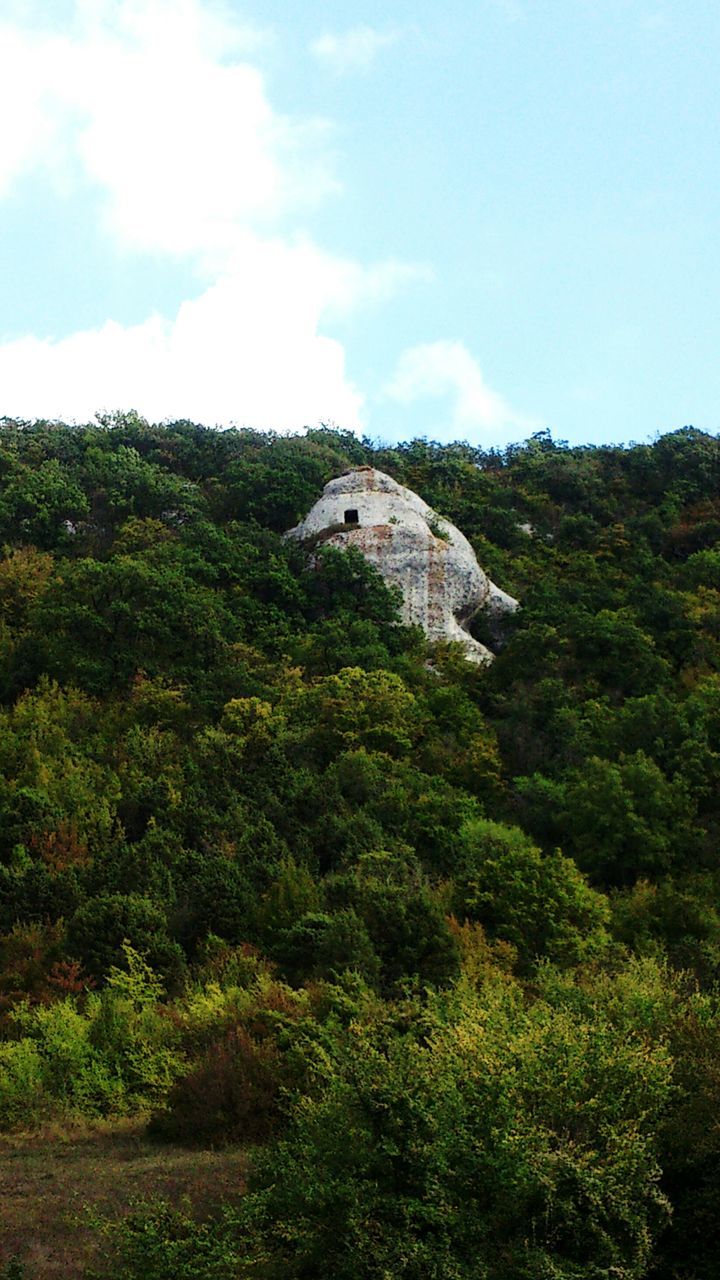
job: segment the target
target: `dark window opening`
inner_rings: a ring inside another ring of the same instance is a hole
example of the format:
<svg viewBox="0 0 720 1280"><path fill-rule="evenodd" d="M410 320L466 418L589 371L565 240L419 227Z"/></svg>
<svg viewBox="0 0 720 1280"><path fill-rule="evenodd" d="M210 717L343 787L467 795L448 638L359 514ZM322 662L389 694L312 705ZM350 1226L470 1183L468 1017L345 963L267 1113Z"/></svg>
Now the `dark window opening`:
<svg viewBox="0 0 720 1280"><path fill-rule="evenodd" d="M344 514L344 522L347 524L358 524L359 522L358 509L347 509Z"/></svg>

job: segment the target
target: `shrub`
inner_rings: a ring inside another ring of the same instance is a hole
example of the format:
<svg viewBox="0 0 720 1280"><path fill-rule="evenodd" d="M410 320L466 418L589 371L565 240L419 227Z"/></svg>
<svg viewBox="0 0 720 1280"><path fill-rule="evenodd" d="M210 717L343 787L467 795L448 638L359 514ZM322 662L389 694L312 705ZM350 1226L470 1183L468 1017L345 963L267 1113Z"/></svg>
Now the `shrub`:
<svg viewBox="0 0 720 1280"><path fill-rule="evenodd" d="M184 1060L179 1048L177 1029L159 1002L163 992L163 984L144 959L126 943L122 949L126 968L112 967L105 990L88 998L89 1039L113 1075L122 1082L129 1104L139 1108L155 1103L164 1096L183 1068Z"/></svg>
<svg viewBox="0 0 720 1280"><path fill-rule="evenodd" d="M112 970L105 990L89 995L82 1003L70 996L49 1005L22 1005L10 1014L10 1024L20 1038L0 1046L0 1128L23 1127L51 1114L85 1117L125 1113L146 1108L164 1097L185 1064L178 1047L179 1032L158 1003L163 986L142 959L126 945L125 954L128 970Z"/></svg>
<svg viewBox="0 0 720 1280"><path fill-rule="evenodd" d="M109 1240L106 1255L106 1269L96 1275L112 1276L114 1280L200 1280L237 1280L246 1259L244 1244L238 1241L233 1232L232 1216L228 1214L208 1222L199 1222L188 1213L161 1202L139 1207L118 1221L104 1224Z"/></svg>
<svg viewBox="0 0 720 1280"><path fill-rule="evenodd" d="M5 1129L29 1126L41 1119L47 1100L42 1059L37 1045L26 1037L18 1041L0 1044L0 1128Z"/></svg>
<svg viewBox="0 0 720 1280"><path fill-rule="evenodd" d="M255 1038L243 1026L236 1026L209 1047L198 1066L176 1083L169 1092L166 1107L154 1115L149 1126L149 1132L166 1139L215 1144L263 1141L269 1136L278 1117L280 1092L286 1076L280 1051L272 1040Z"/></svg>
<svg viewBox="0 0 720 1280"><path fill-rule="evenodd" d="M249 1142L265 1141L280 1114L283 1091L295 1087L305 1075L308 1049L315 1027L307 997L272 979L261 971L254 986L245 990L234 988L222 992L215 983L187 997L175 1012L174 1021L182 1031L183 1043L195 1049L195 1064L171 1087L163 1107L152 1118L150 1131L161 1137L216 1144L238 1141ZM307 1023L310 1027L309 1042L304 1029Z"/></svg>
<svg viewBox="0 0 720 1280"><path fill-rule="evenodd" d="M670 1065L667 1053L635 1029L614 1027L602 999L580 998L571 990L553 1007L541 999L528 1008L521 990L503 977L477 994L461 988L457 997L436 999L423 1009L405 1006L405 1034L397 1032L398 1010L374 1026L352 1024L327 1066L325 1082L297 1106L284 1139L258 1156L256 1177L242 1205L249 1272L276 1280L305 1280L312 1276L332 1276L334 1280L450 1280L580 1280L640 1280L646 1274L653 1230L667 1219L667 1207L660 1192L652 1134L670 1094Z"/></svg>

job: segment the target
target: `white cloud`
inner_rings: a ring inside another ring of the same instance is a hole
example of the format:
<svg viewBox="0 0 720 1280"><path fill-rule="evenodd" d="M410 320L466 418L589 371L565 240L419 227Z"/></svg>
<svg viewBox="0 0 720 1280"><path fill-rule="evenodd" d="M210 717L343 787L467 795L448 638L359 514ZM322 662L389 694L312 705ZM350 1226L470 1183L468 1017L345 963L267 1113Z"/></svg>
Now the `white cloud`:
<svg viewBox="0 0 720 1280"><path fill-rule="evenodd" d="M310 44L310 51L318 60L335 74L341 76L349 73L368 70L372 64L380 50L395 43L399 37L399 32L381 32L364 24L340 34L325 33Z"/></svg>
<svg viewBox="0 0 720 1280"><path fill-rule="evenodd" d="M0 197L7 194L16 180L33 170L40 161L49 164L58 130L58 121L50 107L49 94L46 87L54 76L51 42L41 39L30 40L23 30L3 22L0 26L0 118L4 122L0 134Z"/></svg>
<svg viewBox="0 0 720 1280"><path fill-rule="evenodd" d="M236 244L233 268L193 301L184 302L171 322L157 315L129 328L110 321L98 330L80 332L57 341L26 337L0 346L0 414L23 417L57 417L88 421L97 411L132 407L153 420L182 417L226 425L232 422L287 431L330 418L353 430L362 427L363 396L347 376L343 345L320 332L324 317L381 297L407 269L391 263L364 270L355 263L324 254L308 240L267 240L248 230Z"/></svg>
<svg viewBox="0 0 720 1280"><path fill-rule="evenodd" d="M31 174L44 176L49 191L101 202L109 252L121 252L128 271L142 270L141 254L168 255L199 267L198 296L183 303L174 317L155 315L126 328L109 318L103 326L54 339L41 332L0 344L0 414L88 420L99 410L132 407L154 420L186 415L203 421L293 429L325 418L362 428L364 397L347 373L343 344L328 335L333 320L365 304L382 301L428 271L394 261L366 264L325 253L306 236L287 230L313 201L325 199L335 186L324 148L329 126L322 121L290 119L274 110L261 72L250 60L265 38L207 0L71 0L73 19L59 30L44 22L46 0L26 0L0 23L0 200ZM461 342L434 342L404 351L386 395L407 405L424 397L451 397L451 428L456 435L500 429L523 432L538 425L519 416L485 384L479 367ZM397 35L359 26L343 34L323 36L312 45L314 54L335 73L364 69Z"/></svg>
<svg viewBox="0 0 720 1280"><path fill-rule="evenodd" d="M501 434L504 441L510 438L522 438L541 425L538 421L517 413L501 396L487 386L478 363L462 342L443 340L416 345L405 350L401 355L392 378L383 391L386 396L401 404L410 404L426 398L452 398L449 419L438 427L456 438L470 436L475 439L492 433Z"/></svg>
<svg viewBox="0 0 720 1280"><path fill-rule="evenodd" d="M198 0L76 0L74 29L70 35L9 23L0 23L0 111L6 124L0 136L0 195L32 168L44 168L66 184L79 178L94 185L103 195L108 226L122 245L154 252L216 256L231 250L236 223L259 225L323 198L334 185L319 146L328 128L321 121L293 121L272 110L261 73L242 57L257 41L247 29L223 19Z"/></svg>
<svg viewBox="0 0 720 1280"><path fill-rule="evenodd" d="M156 315L128 328L113 322L55 340L44 335L24 336L0 345L0 414L88 419L99 409L132 407L154 419L183 415L221 424L231 421L288 429L327 417L350 427L360 426L363 398L346 373L344 347L322 331L328 321L365 303L381 301L419 273L417 268L396 262L365 264L324 253L308 237L279 231L289 219L334 188L321 146L328 129L322 122L292 120L274 111L261 72L246 60L264 38L233 21L205 0L75 0L73 21L61 31L42 25L43 10L30 0L25 23L0 21L0 113L9 126L0 130L0 199L32 172L81 200L100 194L110 251L123 251L128 270L143 270L137 254L169 255L196 263L204 274L205 292L181 305L174 319Z"/></svg>

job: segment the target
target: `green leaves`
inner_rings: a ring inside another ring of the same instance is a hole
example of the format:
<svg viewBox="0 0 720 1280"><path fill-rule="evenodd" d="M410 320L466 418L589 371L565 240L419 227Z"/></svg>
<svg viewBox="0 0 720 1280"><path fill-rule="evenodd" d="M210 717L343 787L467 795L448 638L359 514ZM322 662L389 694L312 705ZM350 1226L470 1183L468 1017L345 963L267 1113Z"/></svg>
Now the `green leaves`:
<svg viewBox="0 0 720 1280"><path fill-rule="evenodd" d="M421 724L420 713L416 700L398 676L386 671L366 672L359 668L347 668L334 675L318 680L312 685L294 692L288 704L288 718L303 732L303 746L316 754L322 762L327 763L343 752L361 747L382 752L394 757L406 756L410 751Z"/></svg>
<svg viewBox="0 0 720 1280"><path fill-rule="evenodd" d="M667 1210L657 1186L658 1171L651 1140L652 1127L668 1098L670 1074L667 1054L637 1033L615 1030L599 999L580 1012L569 1002L523 1004L519 991L501 981L476 994L463 989L450 1001L437 1000L400 1034L386 1021L351 1028L340 1041L322 1092L307 1095L295 1110L289 1134L259 1160L255 1184L244 1207L253 1251L270 1254L270 1276L300 1277L326 1273L343 1280L378 1280L427 1276L511 1280L544 1276L562 1280L607 1280L619 1274L640 1280L649 1256L649 1230L663 1221Z"/></svg>
<svg viewBox="0 0 720 1280"><path fill-rule="evenodd" d="M593 756L583 768L568 771L562 782L552 783L537 775L519 782L531 825L540 829L542 811L550 811L553 831L584 871L603 884L628 884L641 874L663 874L677 861L692 863L699 850L699 830L694 823L694 804L681 777L670 779L642 750L614 762Z"/></svg>
<svg viewBox="0 0 720 1280"><path fill-rule="evenodd" d="M56 459L50 458L34 466L19 467L0 492L0 542L14 545L31 544L46 550L69 545L76 531L75 526L89 514L89 504L85 494L70 470Z"/></svg>
<svg viewBox="0 0 720 1280"><path fill-rule="evenodd" d="M714 1274L718 1013L714 984L720 968L716 835L720 821L719 442L692 428L631 448L570 449L544 432L503 452L418 441L389 450L327 428L295 438L178 423L155 427L132 413L111 415L98 427L5 423L0 435L0 824L0 1122L15 1126L51 1114L108 1115L158 1106L171 1132L269 1142L244 1207L200 1224L161 1208L129 1220L118 1277L251 1276L261 1280L608 1280ZM463 528L488 571L524 601L510 642L489 671L438 650L429 667L424 635L398 625L397 600L360 554L317 548L313 562L282 533L310 508L329 477L368 461L388 470Z"/></svg>
<svg viewBox="0 0 720 1280"><path fill-rule="evenodd" d="M544 855L520 829L477 819L465 823L459 834L458 859L453 904L456 915L480 922L492 937L512 943L526 968L541 956L565 966L603 957L609 945L608 933L609 907L605 896L591 889L573 861L558 851Z"/></svg>

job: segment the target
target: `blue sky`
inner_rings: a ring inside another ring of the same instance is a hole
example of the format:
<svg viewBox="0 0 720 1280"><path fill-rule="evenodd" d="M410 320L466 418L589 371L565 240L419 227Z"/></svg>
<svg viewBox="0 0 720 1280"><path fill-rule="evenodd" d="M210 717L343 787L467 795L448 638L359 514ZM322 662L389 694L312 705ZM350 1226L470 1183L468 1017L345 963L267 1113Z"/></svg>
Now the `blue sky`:
<svg viewBox="0 0 720 1280"><path fill-rule="evenodd" d="M447 0L445 4L171 0L0 0L0 414L90 419L95 412L134 408L154 420L175 417L289 430L326 420L390 441L419 435L499 446L547 426L555 437L577 443L639 440L687 424L718 430L720 265L718 151L720 9L704 0Z"/></svg>

